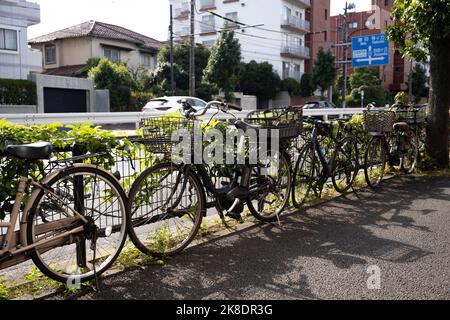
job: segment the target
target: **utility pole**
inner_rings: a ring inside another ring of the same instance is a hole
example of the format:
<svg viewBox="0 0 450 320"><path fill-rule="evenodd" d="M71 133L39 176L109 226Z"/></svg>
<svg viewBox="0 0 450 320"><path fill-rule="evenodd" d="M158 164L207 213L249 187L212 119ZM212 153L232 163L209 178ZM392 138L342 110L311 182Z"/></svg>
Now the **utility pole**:
<svg viewBox="0 0 450 320"><path fill-rule="evenodd" d="M195 90L196 92L195 83L195 0L191 0L190 19L190 57L189 80L189 95L193 97L195 96Z"/></svg>
<svg viewBox="0 0 450 320"><path fill-rule="evenodd" d="M169 28L170 34L170 62L171 82L171 93L173 97L175 94L175 89L174 70L174 61L173 50L174 52L173 43L173 7L174 6L170 5L170 24Z"/></svg>
<svg viewBox="0 0 450 320"><path fill-rule="evenodd" d="M343 79L344 85L343 83L342 98L342 104L343 108L346 108L347 85L347 59L348 61L347 52L347 46L343 46L343 62L344 60L343 69ZM354 4L348 4L348 2L346 2L344 10L344 14L343 39L343 43L345 43L349 42L348 35L348 10L355 8Z"/></svg>

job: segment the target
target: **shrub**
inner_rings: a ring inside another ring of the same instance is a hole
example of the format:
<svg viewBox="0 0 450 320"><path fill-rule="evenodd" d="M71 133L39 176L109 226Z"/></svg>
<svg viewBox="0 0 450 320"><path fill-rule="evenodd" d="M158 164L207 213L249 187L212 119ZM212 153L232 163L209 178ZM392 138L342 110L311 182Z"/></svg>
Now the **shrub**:
<svg viewBox="0 0 450 320"><path fill-rule="evenodd" d="M0 79L0 105L36 105L37 103L36 85L33 81L26 80Z"/></svg>
<svg viewBox="0 0 450 320"><path fill-rule="evenodd" d="M362 86L358 89L353 89L351 93L351 99L349 99L349 106L354 106L359 107L361 104L361 99L360 90L364 90L365 95L364 102L366 104L374 102L378 106L383 106L389 102L387 98L386 92L382 86Z"/></svg>
<svg viewBox="0 0 450 320"><path fill-rule="evenodd" d="M131 103L129 108L127 109L130 111L141 111L144 106L152 99L154 98L154 95L150 92L139 92L133 91L131 94Z"/></svg>
<svg viewBox="0 0 450 320"><path fill-rule="evenodd" d="M290 96L299 95L301 90L300 84L296 79L292 78L287 78L281 81L281 90L284 91L288 91L288 92Z"/></svg>

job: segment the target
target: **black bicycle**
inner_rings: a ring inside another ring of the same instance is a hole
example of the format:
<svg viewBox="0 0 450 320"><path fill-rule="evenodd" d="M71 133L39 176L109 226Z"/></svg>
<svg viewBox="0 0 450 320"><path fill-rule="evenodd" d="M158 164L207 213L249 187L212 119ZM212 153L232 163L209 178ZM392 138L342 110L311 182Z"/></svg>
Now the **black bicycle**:
<svg viewBox="0 0 450 320"><path fill-rule="evenodd" d="M292 199L293 203L296 208L301 208L304 203L314 197L321 198L325 184L329 181L333 185L335 190L341 193L345 193L351 188L356 177L359 171L359 158L358 154L357 141L353 134L344 132L344 123L349 119L338 119L338 130L336 134L333 134L333 124L309 118L303 121L312 125L312 130L310 136L306 138L306 142L300 150L298 159L296 163L293 175L293 186ZM334 148L324 148L325 143L334 146Z"/></svg>
<svg viewBox="0 0 450 320"><path fill-rule="evenodd" d="M223 220L226 215L238 220L246 205L254 217L263 222L275 222L288 204L292 178L288 156L282 151L263 163L234 165L230 175L216 180L209 166L203 162L199 164L182 162L177 164L169 160L159 163L143 172L134 183L129 194L131 213L131 222L130 237L135 245L143 252L155 256L168 256L178 253L187 247L196 237L203 219L207 214L208 208L215 207ZM241 111L241 108L230 106L218 101L212 101L202 110L195 110L187 102L183 104L184 117L154 118L143 120L147 137L151 137L153 147L160 146L165 153L171 150L169 137L176 130L183 129L187 132L192 132L201 117L209 110L215 110L216 114L211 119L220 112L227 113L233 118L231 122L235 128L246 133L250 131L258 132L262 127L238 120L228 111L232 110ZM207 198L214 199L208 203Z"/></svg>
<svg viewBox="0 0 450 320"><path fill-rule="evenodd" d="M409 175L414 172L417 164L420 145L419 132L420 124L426 122L426 116L425 109L421 108L410 108L407 106L401 106L395 105L388 109L375 109L374 105L369 105L367 110L364 114L364 129L371 135L371 139L367 147L365 155L365 174L368 185L372 188L378 187L386 173L387 165L394 168L397 167L399 171Z"/></svg>

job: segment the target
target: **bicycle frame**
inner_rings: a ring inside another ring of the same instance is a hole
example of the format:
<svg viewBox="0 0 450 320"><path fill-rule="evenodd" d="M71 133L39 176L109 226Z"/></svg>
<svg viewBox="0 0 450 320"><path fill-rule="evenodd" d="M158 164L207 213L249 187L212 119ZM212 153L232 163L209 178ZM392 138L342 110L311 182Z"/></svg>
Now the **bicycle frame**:
<svg viewBox="0 0 450 320"><path fill-rule="evenodd" d="M317 126L314 126L312 133L312 135L311 142L315 151L318 155L318 157L323 169L321 174L324 179L330 177L332 174L331 170L332 172L330 161L327 160L325 155L318 141L318 130Z"/></svg>
<svg viewBox="0 0 450 320"><path fill-rule="evenodd" d="M40 192L44 192L62 203L65 201L52 190L46 186L48 182L59 174L64 169L56 170L45 177L41 182L31 181L24 174L20 179L19 186L10 218L10 221L6 223L4 222L0 223L0 228L7 228L7 232L2 241L0 251L0 261L6 255L12 259L18 254L20 262L28 259L20 256L38 247L52 249L68 237L84 231L84 226L77 227L70 231L65 232L52 238L53 239L40 241L28 246L26 230L30 213L33 208L31 207L34 203ZM58 228L62 228L67 225L70 226L75 221L80 220L87 224L88 220L81 214L72 208L66 207L73 213L73 217L69 217L64 220L39 226L38 233L47 233ZM18 221L20 213L20 207L23 201L25 191L28 186L34 187L31 195L25 206L20 222L19 230L15 232L15 227ZM0 268L2 268L2 262L0 262ZM72 165L77 167L77 164Z"/></svg>

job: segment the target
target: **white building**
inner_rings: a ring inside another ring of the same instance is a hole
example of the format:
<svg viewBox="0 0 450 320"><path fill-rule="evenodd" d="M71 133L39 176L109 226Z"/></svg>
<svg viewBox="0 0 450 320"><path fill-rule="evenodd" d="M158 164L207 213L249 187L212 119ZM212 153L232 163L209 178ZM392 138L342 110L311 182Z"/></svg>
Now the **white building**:
<svg viewBox="0 0 450 320"><path fill-rule="evenodd" d="M42 66L41 62L42 58L41 53L30 49L27 42L27 27L40 23L40 5L23 0L0 0L0 78L21 79L27 79L30 72L42 72Z"/></svg>
<svg viewBox="0 0 450 320"><path fill-rule="evenodd" d="M243 24L235 24L228 22L228 27L235 27L235 33L241 44L242 57L245 62L253 60L260 62L266 61L272 64L282 79L289 77L300 79L305 70L305 60L310 58L309 49L305 45L305 35L310 32L310 22L305 20L306 11L311 5L311 0L195 0L196 5L195 20L195 36L196 42L209 46L213 45L226 21L220 17L212 15L209 11L211 10L221 16ZM174 33L178 39L190 36L190 0L170 0L174 10Z"/></svg>

